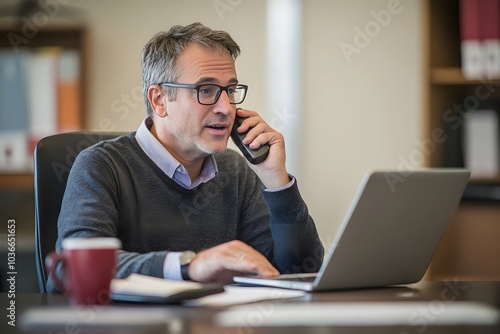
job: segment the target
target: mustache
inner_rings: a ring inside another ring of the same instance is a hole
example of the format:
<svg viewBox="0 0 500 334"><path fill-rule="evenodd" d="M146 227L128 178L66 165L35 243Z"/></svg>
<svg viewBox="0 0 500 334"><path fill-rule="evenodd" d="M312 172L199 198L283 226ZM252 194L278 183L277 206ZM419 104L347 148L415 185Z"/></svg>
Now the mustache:
<svg viewBox="0 0 500 334"><path fill-rule="evenodd" d="M223 123L230 124L231 119L230 118L228 115L218 115L214 118L211 118L206 121L206 123Z"/></svg>

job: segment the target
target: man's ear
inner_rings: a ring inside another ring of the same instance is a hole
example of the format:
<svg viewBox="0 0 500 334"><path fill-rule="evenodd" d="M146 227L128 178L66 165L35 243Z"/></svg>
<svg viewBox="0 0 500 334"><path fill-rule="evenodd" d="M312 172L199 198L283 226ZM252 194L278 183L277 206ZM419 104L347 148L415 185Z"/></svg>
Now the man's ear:
<svg viewBox="0 0 500 334"><path fill-rule="evenodd" d="M162 118L166 116L167 116L166 96L161 87L162 86L156 85L151 85L148 89L148 99L154 114Z"/></svg>

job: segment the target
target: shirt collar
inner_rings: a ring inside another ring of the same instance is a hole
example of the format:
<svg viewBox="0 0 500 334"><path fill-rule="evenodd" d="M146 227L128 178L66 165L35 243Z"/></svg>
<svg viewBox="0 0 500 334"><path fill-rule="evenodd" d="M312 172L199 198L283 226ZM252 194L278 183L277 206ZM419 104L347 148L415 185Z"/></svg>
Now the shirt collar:
<svg viewBox="0 0 500 334"><path fill-rule="evenodd" d="M139 145L150 159L168 176L184 188L189 189L195 188L202 183L208 182L218 174L217 164L213 155L206 157L203 163L201 172L199 177L192 182L184 166L175 159L170 153L154 136L150 131L153 124L152 118L147 117L144 121L142 121L136 133L136 139Z"/></svg>

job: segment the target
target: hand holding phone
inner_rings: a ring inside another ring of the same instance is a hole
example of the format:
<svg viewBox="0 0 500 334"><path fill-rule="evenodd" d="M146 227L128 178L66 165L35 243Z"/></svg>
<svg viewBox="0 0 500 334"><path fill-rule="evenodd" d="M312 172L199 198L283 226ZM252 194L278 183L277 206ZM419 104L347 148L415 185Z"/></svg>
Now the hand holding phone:
<svg viewBox="0 0 500 334"><path fill-rule="evenodd" d="M238 133L237 129L242 123L245 118L236 115L234 123L231 132L231 137L234 142L249 162L255 165L260 163L266 159L269 152L269 144L267 143L260 146L259 148L255 149L250 148L249 145L246 145L242 142L249 130L243 133Z"/></svg>

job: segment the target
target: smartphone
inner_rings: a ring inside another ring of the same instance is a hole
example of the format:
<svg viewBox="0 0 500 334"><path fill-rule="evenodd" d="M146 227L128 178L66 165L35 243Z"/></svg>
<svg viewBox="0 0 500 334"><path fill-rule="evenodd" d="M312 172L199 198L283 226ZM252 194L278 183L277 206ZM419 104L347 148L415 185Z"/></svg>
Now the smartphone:
<svg viewBox="0 0 500 334"><path fill-rule="evenodd" d="M256 149L253 149L246 145L242 142L249 130L243 133L238 133L237 129L242 123L245 118L236 115L235 120L231 132L231 137L234 142L249 162L255 165L260 163L266 159L269 152L269 144L267 143L263 145Z"/></svg>

